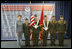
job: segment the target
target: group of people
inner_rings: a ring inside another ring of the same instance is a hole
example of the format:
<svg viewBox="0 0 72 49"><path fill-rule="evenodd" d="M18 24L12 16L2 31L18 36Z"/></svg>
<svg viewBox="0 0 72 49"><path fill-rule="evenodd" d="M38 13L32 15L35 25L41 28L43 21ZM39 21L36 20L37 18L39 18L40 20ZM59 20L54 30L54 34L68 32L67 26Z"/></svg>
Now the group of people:
<svg viewBox="0 0 72 49"><path fill-rule="evenodd" d="M25 19L25 23L24 23L21 21L22 15L18 15L17 17L18 19L16 25L16 31L18 38L17 37L17 42L20 48L21 46L22 39L22 35L24 32L25 42L25 46L30 46L30 33L32 30L32 45L34 46L38 46L39 36L40 32L42 34L42 38L41 45L46 46L47 44L47 39L49 32L50 34L51 46L54 45L55 45L56 35L57 32L58 34L58 36L59 46L63 46L64 44L64 34L65 34L67 29L66 28L66 21L65 21L63 16L61 14L60 19L61 20L57 21L56 20L55 16L52 16L51 21L47 21L47 17L45 14L43 21L43 25L40 25L40 21L37 19L37 15L35 13L34 17L35 25L33 25L30 29L30 23L29 23L27 18Z"/></svg>

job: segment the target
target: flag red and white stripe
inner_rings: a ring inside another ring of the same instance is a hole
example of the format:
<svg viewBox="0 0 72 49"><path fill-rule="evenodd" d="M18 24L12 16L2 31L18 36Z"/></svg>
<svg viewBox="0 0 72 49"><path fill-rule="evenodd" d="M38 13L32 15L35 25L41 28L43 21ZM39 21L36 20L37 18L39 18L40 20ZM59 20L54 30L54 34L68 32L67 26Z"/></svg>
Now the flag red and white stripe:
<svg viewBox="0 0 72 49"><path fill-rule="evenodd" d="M33 25L35 25L34 16L33 14L31 17L30 29ZM30 38L32 41L32 31L30 32L31 36L30 34Z"/></svg>
<svg viewBox="0 0 72 49"><path fill-rule="evenodd" d="M31 18L31 22L30 26L31 28L34 24L35 26L34 16L32 14Z"/></svg>

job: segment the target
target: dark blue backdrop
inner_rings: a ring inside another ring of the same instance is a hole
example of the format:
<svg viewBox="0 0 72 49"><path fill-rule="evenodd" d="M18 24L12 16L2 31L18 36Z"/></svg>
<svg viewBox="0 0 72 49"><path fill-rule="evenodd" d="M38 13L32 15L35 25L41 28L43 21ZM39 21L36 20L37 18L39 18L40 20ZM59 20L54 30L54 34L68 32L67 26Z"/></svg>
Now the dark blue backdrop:
<svg viewBox="0 0 72 49"><path fill-rule="evenodd" d="M70 38L71 36L71 1L54 1L55 3L55 10L56 20L59 20L61 14L62 15L63 15L65 20L67 21L67 33L65 37L66 38ZM51 2L53 2L52 0Z"/></svg>
<svg viewBox="0 0 72 49"><path fill-rule="evenodd" d="M46 3L55 3L55 12L56 20L59 20L61 14L62 15L63 15L65 20L67 21L67 35L66 33L65 38L71 38L71 1L43 1ZM57 36L58 36L58 35L57 34Z"/></svg>

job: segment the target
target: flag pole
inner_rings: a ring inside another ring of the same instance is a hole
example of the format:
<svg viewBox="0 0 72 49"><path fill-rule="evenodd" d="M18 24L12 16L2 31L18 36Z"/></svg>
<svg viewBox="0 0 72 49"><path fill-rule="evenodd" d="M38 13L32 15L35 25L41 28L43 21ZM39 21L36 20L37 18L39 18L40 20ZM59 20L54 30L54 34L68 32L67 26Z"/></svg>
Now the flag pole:
<svg viewBox="0 0 72 49"><path fill-rule="evenodd" d="M40 41L42 45L43 42L43 27L42 30L40 33ZM42 12L44 9L44 2L43 0L42 7ZM43 24L40 24L40 26L43 26ZM44 15L44 14L43 13L43 15Z"/></svg>
<svg viewBox="0 0 72 49"><path fill-rule="evenodd" d="M30 4L31 6L31 2L30 0Z"/></svg>
<svg viewBox="0 0 72 49"><path fill-rule="evenodd" d="M32 31L30 31L30 39L32 40ZM30 4L29 6L31 10L31 1L30 1ZM30 19L32 15L30 15ZM32 12L30 11L30 12ZM30 22L30 23L32 23ZM32 43L33 44L33 42ZM30 14L31 14L31 13Z"/></svg>
<svg viewBox="0 0 72 49"><path fill-rule="evenodd" d="M44 0L43 2L43 10L44 8ZM43 29L42 27L42 31L43 33ZM43 13L43 15L44 15L44 14Z"/></svg>
<svg viewBox="0 0 72 49"><path fill-rule="evenodd" d="M29 6L30 7L30 11L31 11L31 1L30 1L30 5ZM31 18L31 15L30 15L30 18ZM31 14L31 13L30 13Z"/></svg>
<svg viewBox="0 0 72 49"><path fill-rule="evenodd" d="M44 2L43 0L43 4L44 6Z"/></svg>

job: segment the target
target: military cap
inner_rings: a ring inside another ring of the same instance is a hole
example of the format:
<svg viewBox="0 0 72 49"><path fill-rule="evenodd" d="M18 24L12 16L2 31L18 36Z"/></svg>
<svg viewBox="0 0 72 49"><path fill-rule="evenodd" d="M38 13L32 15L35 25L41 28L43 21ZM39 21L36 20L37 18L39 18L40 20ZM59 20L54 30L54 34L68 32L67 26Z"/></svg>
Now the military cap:
<svg viewBox="0 0 72 49"><path fill-rule="evenodd" d="M37 17L37 14L33 15L36 17Z"/></svg>
<svg viewBox="0 0 72 49"><path fill-rule="evenodd" d="M44 15L44 17L47 17L47 15Z"/></svg>
<svg viewBox="0 0 72 49"><path fill-rule="evenodd" d="M63 19L64 18L63 15L60 15L60 19Z"/></svg>
<svg viewBox="0 0 72 49"><path fill-rule="evenodd" d="M25 20L28 20L28 18L25 18Z"/></svg>

